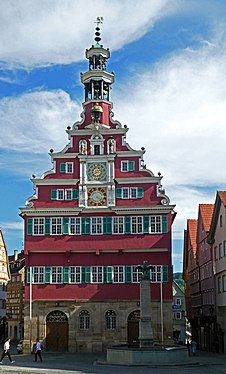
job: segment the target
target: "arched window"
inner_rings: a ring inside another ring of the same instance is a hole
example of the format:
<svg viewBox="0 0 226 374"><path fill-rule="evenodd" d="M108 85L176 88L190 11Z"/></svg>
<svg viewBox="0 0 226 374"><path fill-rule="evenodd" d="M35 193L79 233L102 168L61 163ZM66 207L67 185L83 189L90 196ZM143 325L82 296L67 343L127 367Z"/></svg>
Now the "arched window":
<svg viewBox="0 0 226 374"><path fill-rule="evenodd" d="M79 328L85 330L85 329L89 329L90 325L90 313L86 310L82 310L79 314Z"/></svg>
<svg viewBox="0 0 226 374"><path fill-rule="evenodd" d="M90 151L91 155L100 155L104 154L104 139L102 135L100 134L98 135L92 135L91 139L90 140Z"/></svg>
<svg viewBox="0 0 226 374"><path fill-rule="evenodd" d="M116 327L116 313L114 311L110 310L108 311L107 311L105 315L106 325L106 329L115 329Z"/></svg>

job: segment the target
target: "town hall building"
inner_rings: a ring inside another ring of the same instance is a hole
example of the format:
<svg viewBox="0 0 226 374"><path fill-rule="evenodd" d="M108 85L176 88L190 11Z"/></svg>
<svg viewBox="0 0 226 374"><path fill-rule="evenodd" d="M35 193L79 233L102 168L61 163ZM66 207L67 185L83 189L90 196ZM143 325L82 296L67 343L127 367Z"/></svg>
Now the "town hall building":
<svg viewBox="0 0 226 374"><path fill-rule="evenodd" d="M153 328L154 342L166 342L173 339L172 314L172 266L171 229L176 214L161 184L162 178L161 174L155 175L146 167L143 157L145 149L135 150L126 142L127 126L113 119L113 108L110 98L111 87L114 82L114 74L107 71L107 62L111 52L101 44L100 28L98 23L95 34L95 44L85 51L89 70L81 75L81 81L84 86L85 96L83 104L82 120L75 123L66 130L69 142L61 152L49 151L53 168L45 173L39 178L32 178L36 193L27 199L25 207L20 209L24 220L25 234L24 248L26 269L24 333L25 352L30 350L37 337L42 341L47 351L80 351L99 352L114 344L126 344L136 346L139 341L140 297L140 281L142 273L135 268L146 261L152 267L150 273L151 313Z"/></svg>

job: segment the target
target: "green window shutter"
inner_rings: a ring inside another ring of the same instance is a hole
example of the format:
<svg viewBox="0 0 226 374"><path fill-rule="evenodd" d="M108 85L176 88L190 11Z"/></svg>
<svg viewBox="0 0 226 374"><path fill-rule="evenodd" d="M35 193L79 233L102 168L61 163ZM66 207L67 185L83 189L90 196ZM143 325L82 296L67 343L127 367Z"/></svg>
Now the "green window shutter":
<svg viewBox="0 0 226 374"><path fill-rule="evenodd" d="M88 266L82 266L82 283L90 283L90 267Z"/></svg>
<svg viewBox="0 0 226 374"><path fill-rule="evenodd" d="M26 224L27 222L27 235L32 235L33 233L33 220L32 218L28 218Z"/></svg>
<svg viewBox="0 0 226 374"><path fill-rule="evenodd" d="M69 267L63 267L63 283L69 283Z"/></svg>
<svg viewBox="0 0 226 374"><path fill-rule="evenodd" d="M112 283L112 267L110 266L104 266L104 283Z"/></svg>
<svg viewBox="0 0 226 374"><path fill-rule="evenodd" d="M112 234L112 217L103 217L103 233L106 234Z"/></svg>
<svg viewBox="0 0 226 374"><path fill-rule="evenodd" d="M69 218L67 217L63 217L63 234L68 234L69 232Z"/></svg>
<svg viewBox="0 0 226 374"><path fill-rule="evenodd" d="M116 198L122 198L122 188L116 188Z"/></svg>
<svg viewBox="0 0 226 374"><path fill-rule="evenodd" d="M66 163L60 163L60 171L61 173L65 173L66 171Z"/></svg>
<svg viewBox="0 0 226 374"><path fill-rule="evenodd" d="M45 235L50 235L50 218L45 218Z"/></svg>
<svg viewBox="0 0 226 374"><path fill-rule="evenodd" d="M162 216L162 233L167 233L168 231L168 216Z"/></svg>
<svg viewBox="0 0 226 374"><path fill-rule="evenodd" d="M132 275L131 266L125 266L125 282L127 283L131 283L132 281Z"/></svg>
<svg viewBox="0 0 226 374"><path fill-rule="evenodd" d="M149 228L150 222L149 224L150 219L149 221L149 216L143 216L143 231L145 234L149 234Z"/></svg>
<svg viewBox="0 0 226 374"><path fill-rule="evenodd" d="M82 217L82 234L90 234L90 217Z"/></svg>
<svg viewBox="0 0 226 374"><path fill-rule="evenodd" d="M50 283L51 271L51 267L45 267L45 283Z"/></svg>
<svg viewBox="0 0 226 374"><path fill-rule="evenodd" d="M138 188L138 198L143 198L144 194L144 188Z"/></svg>
<svg viewBox="0 0 226 374"><path fill-rule="evenodd" d="M56 200L57 198L57 190L51 190L51 200Z"/></svg>
<svg viewBox="0 0 226 374"><path fill-rule="evenodd" d="M73 189L72 192L72 199L74 200L78 199L78 189Z"/></svg>
<svg viewBox="0 0 226 374"><path fill-rule="evenodd" d="M128 171L134 171L135 169L135 162L133 161L129 161L128 164Z"/></svg>
<svg viewBox="0 0 226 374"><path fill-rule="evenodd" d="M131 222L130 218L132 217L128 216L125 216L125 234L130 234L131 232L131 227L130 220Z"/></svg>
<svg viewBox="0 0 226 374"><path fill-rule="evenodd" d="M30 267L27 267L26 270L26 280L27 284L30 284Z"/></svg>
<svg viewBox="0 0 226 374"><path fill-rule="evenodd" d="M162 266L162 270L163 282L168 282L168 266L164 265L166 266Z"/></svg>

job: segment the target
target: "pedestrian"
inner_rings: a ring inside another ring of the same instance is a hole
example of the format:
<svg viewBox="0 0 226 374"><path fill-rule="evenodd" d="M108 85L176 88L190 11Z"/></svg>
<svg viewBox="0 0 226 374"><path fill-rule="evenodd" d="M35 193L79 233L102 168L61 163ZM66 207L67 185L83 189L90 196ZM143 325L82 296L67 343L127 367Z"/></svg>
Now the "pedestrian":
<svg viewBox="0 0 226 374"><path fill-rule="evenodd" d="M0 361L0 364L2 364L2 362L3 358L7 355L11 363L12 363L16 362L12 360L10 353L10 338L9 338L5 341L3 351Z"/></svg>
<svg viewBox="0 0 226 374"><path fill-rule="evenodd" d="M188 354L190 357L191 353L191 343L189 339L188 338L187 343Z"/></svg>
<svg viewBox="0 0 226 374"><path fill-rule="evenodd" d="M193 356L196 356L197 344L195 340L193 339L191 343L191 349Z"/></svg>
<svg viewBox="0 0 226 374"><path fill-rule="evenodd" d="M41 343L40 343L38 338L36 339L35 352L35 362L37 362L37 357L39 356L40 361L42 362L42 354L41 356L42 347Z"/></svg>

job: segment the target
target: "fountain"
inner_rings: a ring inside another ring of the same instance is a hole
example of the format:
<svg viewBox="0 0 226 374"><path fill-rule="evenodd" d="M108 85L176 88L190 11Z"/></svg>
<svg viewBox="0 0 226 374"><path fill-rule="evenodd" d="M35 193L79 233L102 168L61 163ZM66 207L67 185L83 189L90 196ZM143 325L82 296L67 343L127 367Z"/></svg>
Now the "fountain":
<svg viewBox="0 0 226 374"><path fill-rule="evenodd" d="M136 269L142 272L142 278L140 282L140 312L139 337L139 348L130 348L124 345L122 346L113 346L107 349L107 363L112 364L137 365L169 365L185 363L188 361L188 355L187 348L183 346L178 346L158 344L154 342L152 325L151 314L150 276L151 265L147 265L147 261L144 261L143 265L138 265Z"/></svg>

